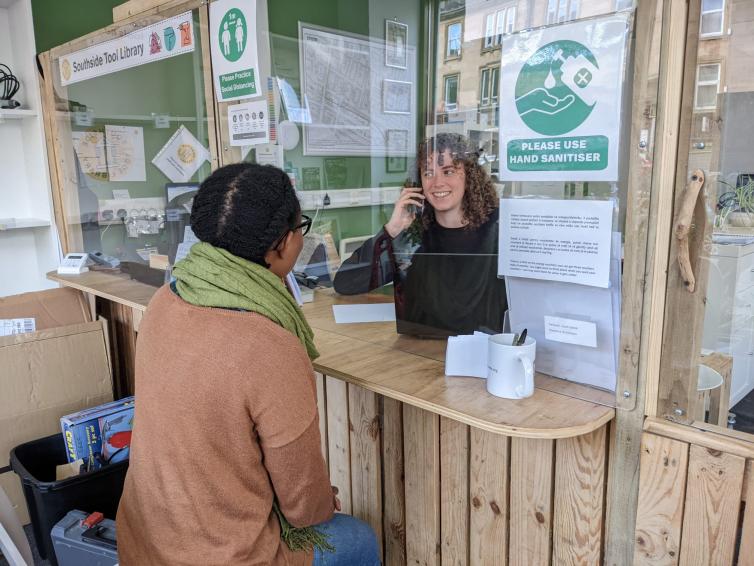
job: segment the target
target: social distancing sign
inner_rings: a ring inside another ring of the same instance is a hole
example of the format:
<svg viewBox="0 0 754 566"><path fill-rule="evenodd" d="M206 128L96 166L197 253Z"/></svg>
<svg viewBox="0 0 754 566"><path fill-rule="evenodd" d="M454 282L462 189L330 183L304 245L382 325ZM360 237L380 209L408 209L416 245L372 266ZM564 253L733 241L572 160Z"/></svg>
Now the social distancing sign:
<svg viewBox="0 0 754 566"><path fill-rule="evenodd" d="M216 97L219 102L259 96L262 95L258 66L258 57L256 37L256 0L218 0L210 4L210 33L211 53Z"/></svg>
<svg viewBox="0 0 754 566"><path fill-rule="evenodd" d="M625 12L605 17L591 19L507 35L503 41L500 80L500 180L526 180L616 181L618 177L618 158L621 109L630 14Z"/></svg>

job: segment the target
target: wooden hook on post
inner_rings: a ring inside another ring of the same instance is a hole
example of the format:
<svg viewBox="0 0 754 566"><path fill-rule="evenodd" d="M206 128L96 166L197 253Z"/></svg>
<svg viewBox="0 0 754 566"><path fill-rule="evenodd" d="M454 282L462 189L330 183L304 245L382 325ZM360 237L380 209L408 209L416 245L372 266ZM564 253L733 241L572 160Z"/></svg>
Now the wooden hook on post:
<svg viewBox="0 0 754 566"><path fill-rule="evenodd" d="M678 214L674 229L675 235L678 241L678 262L682 278L689 293L693 293L695 289L695 278L691 264L688 238L691 227L695 207L698 196L705 181L705 176L703 170L697 169L692 172L691 177L686 187L680 210Z"/></svg>

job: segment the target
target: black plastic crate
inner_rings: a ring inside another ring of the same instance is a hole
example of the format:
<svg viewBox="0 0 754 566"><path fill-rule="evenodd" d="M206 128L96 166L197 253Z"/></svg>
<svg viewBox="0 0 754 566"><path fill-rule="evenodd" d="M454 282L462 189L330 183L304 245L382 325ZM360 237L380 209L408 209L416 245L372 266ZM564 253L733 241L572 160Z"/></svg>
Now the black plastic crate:
<svg viewBox="0 0 754 566"><path fill-rule="evenodd" d="M62 433L18 445L10 452L10 463L12 470L20 476L37 546L41 557L49 560L53 565L57 566L51 535L52 527L70 511L76 509L88 512L101 511L106 518L115 519L128 466L128 461L108 465L98 470L55 482L56 466L68 462Z"/></svg>

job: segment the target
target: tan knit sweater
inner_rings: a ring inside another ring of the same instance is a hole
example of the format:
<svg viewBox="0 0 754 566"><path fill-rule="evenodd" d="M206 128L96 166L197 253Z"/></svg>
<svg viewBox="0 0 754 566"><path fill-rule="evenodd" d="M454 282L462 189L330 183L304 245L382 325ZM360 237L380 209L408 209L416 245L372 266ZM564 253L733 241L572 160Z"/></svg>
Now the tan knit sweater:
<svg viewBox="0 0 754 566"><path fill-rule="evenodd" d="M119 557L121 566L176 565L307 565L312 563L312 553L291 553L280 539L278 521L271 507L275 495L285 516L295 526L307 526L329 520L334 512L332 492L321 451L313 368L297 337L258 314L199 307L186 303L166 286L159 290L150 303L140 328L136 351L135 417L129 469L117 517Z"/></svg>

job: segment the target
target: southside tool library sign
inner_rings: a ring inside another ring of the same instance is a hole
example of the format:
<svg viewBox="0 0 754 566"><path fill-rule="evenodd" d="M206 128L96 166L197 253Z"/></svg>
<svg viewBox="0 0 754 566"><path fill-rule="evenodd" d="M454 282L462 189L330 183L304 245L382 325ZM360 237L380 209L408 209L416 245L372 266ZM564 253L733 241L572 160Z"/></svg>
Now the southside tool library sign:
<svg viewBox="0 0 754 566"><path fill-rule="evenodd" d="M194 51L195 47L192 12L188 12L169 18L108 41L94 45L59 58L59 68L62 87L71 84L186 53Z"/></svg>
<svg viewBox="0 0 754 566"><path fill-rule="evenodd" d="M630 13L623 12L612 15L512 34L503 39L500 81L500 179L513 181L554 180L589 181L616 181L618 177L618 154L622 97Z"/></svg>

